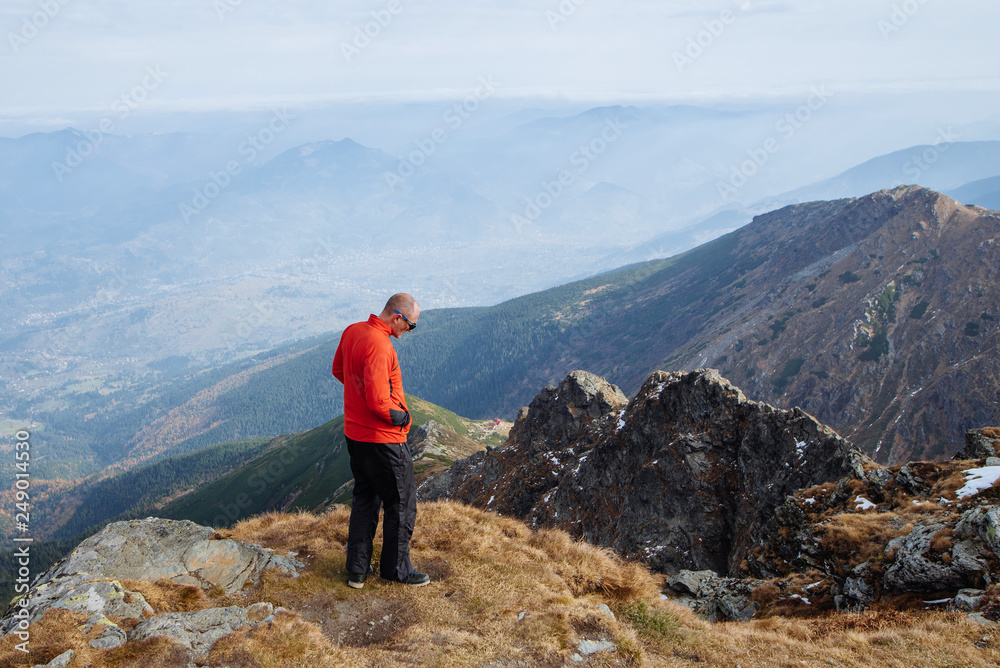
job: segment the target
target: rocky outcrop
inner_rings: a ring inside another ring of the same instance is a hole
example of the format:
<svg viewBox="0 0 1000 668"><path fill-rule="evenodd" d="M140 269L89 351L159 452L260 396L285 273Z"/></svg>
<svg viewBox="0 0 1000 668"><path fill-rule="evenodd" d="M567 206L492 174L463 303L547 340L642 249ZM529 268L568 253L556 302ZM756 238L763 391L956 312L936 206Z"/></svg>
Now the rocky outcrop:
<svg viewBox="0 0 1000 668"><path fill-rule="evenodd" d="M174 584L189 585L231 593L241 590L245 585L258 582L264 570L275 569L295 578L303 565L291 557L273 554L258 546L216 537L214 530L188 521L149 518L111 524L84 541L65 558L37 579L27 594L28 605L24 607L16 599L0 621L0 632L9 634L25 617L30 625L55 607L87 615L87 633L102 626L91 646L103 649L117 647L140 632L144 638L168 626L185 629L189 635L177 641L198 655L209 638L222 637L214 630L232 629L231 620L251 622L262 618L246 611L225 613L224 622L191 613L175 613L181 617L157 616L141 593L127 589L120 581L131 580L154 582L166 580ZM119 625L136 626L130 635Z"/></svg>
<svg viewBox="0 0 1000 668"><path fill-rule="evenodd" d="M965 447L955 455L954 459L968 460L995 457L1000 457L1000 428L990 427L989 428L966 430L965 435Z"/></svg>
<svg viewBox="0 0 1000 668"><path fill-rule="evenodd" d="M685 373L654 372L630 403L616 387L591 374L575 370L556 388L547 388L520 414L505 446L459 462L446 474L421 487L423 498L452 498L544 525L562 528L593 543L609 546L627 557L636 558L665 573L708 569L721 574L740 572L760 542L765 525L786 497L799 489L845 476L864 477L866 468L878 470L860 451L799 409L784 411L748 399L712 369Z"/></svg>

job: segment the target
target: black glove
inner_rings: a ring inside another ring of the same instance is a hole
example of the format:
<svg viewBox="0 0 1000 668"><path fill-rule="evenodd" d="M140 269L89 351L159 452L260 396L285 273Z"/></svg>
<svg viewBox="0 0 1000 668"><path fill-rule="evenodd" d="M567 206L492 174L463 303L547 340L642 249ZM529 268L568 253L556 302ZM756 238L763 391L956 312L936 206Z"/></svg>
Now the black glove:
<svg viewBox="0 0 1000 668"><path fill-rule="evenodd" d="M405 427L410 423L411 417L408 411L404 410L396 410L390 409L389 412L391 422L393 426Z"/></svg>

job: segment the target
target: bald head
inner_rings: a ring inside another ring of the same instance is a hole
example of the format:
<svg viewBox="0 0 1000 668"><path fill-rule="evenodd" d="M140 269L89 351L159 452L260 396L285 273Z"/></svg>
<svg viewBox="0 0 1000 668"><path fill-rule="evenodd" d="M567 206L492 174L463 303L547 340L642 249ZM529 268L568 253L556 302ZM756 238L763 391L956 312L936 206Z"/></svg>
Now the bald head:
<svg viewBox="0 0 1000 668"><path fill-rule="evenodd" d="M398 338L404 333L415 327L420 315L420 308L416 301L411 295L404 293L398 293L389 298L379 318L389 325L393 337Z"/></svg>
<svg viewBox="0 0 1000 668"><path fill-rule="evenodd" d="M416 301L411 295L404 293L398 293L389 298L381 314L389 318L397 310L409 318L415 317L419 307Z"/></svg>

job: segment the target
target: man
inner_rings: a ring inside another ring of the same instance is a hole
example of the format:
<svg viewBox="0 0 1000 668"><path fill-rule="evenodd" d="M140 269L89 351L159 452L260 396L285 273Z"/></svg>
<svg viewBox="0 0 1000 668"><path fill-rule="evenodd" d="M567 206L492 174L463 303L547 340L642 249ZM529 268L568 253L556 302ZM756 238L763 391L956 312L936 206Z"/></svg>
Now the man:
<svg viewBox="0 0 1000 668"><path fill-rule="evenodd" d="M344 430L355 482L347 548L348 585L354 588L362 589L369 571L380 506L384 506L383 541L380 563L380 574L383 579L420 587L429 583L429 576L415 571L409 557L409 545L416 519L416 495L412 459L406 443L411 417L406 404L399 364L389 337L397 338L416 327L420 310L414 298L407 294L396 294L390 298L379 316L372 314L367 321L351 325L343 332L332 366L332 373L344 386Z"/></svg>

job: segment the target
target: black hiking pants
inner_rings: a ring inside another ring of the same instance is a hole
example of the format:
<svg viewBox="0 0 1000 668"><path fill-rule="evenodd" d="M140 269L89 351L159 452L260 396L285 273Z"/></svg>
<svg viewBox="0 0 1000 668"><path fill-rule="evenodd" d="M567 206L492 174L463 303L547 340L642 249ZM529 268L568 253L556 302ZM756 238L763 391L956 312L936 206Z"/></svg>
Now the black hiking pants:
<svg viewBox="0 0 1000 668"><path fill-rule="evenodd" d="M346 437L351 467L355 482L349 528L346 565L349 574L367 574L373 551L373 541L378 525L380 506L384 510L383 527L383 544L380 561L380 576L388 580L402 581L414 570L409 557L410 543L416 520L416 493L412 459L407 444L387 444L360 442Z"/></svg>

